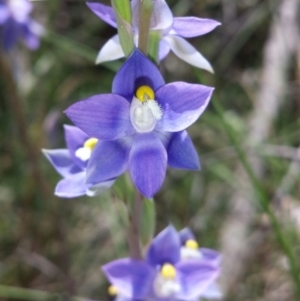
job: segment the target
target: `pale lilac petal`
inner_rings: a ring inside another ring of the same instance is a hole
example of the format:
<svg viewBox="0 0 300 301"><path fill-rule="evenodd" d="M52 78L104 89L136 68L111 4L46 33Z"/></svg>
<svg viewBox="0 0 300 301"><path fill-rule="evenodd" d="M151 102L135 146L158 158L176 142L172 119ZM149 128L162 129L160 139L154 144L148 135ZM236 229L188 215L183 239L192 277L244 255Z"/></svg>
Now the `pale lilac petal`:
<svg viewBox="0 0 300 301"><path fill-rule="evenodd" d="M210 19L201 18L193 17L175 17L174 19L173 26L173 30L180 36L187 38L200 36L210 32L216 28L217 26L221 25L221 23L217 21Z"/></svg>
<svg viewBox="0 0 300 301"><path fill-rule="evenodd" d="M38 36L33 32L32 31L28 23L21 25L21 33L25 43L28 48L34 50L38 48L40 44L40 40Z"/></svg>
<svg viewBox="0 0 300 301"><path fill-rule="evenodd" d="M168 55L170 51L170 47L168 43L162 39L161 38L159 45L159 61L161 61Z"/></svg>
<svg viewBox="0 0 300 301"><path fill-rule="evenodd" d="M115 183L115 179L107 181L104 182L101 182L88 188L86 191L86 195L90 197L96 196L101 194L107 190Z"/></svg>
<svg viewBox="0 0 300 301"><path fill-rule="evenodd" d="M113 81L112 88L113 93L121 95L131 102L134 95L138 87L142 85L147 85L151 87L154 91L156 90L165 84L164 80L161 74L155 65L143 54L136 48L134 51L125 62L117 73Z"/></svg>
<svg viewBox="0 0 300 301"><path fill-rule="evenodd" d="M175 83L168 84L160 88L156 93L156 99L162 108L163 114L162 119L157 122L156 127L157 130L172 132L176 132L184 130L196 121L203 112L207 106L211 97L213 90L213 88L197 84L190 84L183 82L173 82Z"/></svg>
<svg viewBox="0 0 300 301"><path fill-rule="evenodd" d="M105 22L112 26L116 28L117 26L117 24L114 12L112 7L104 5L99 3L91 2L86 2L87 6L100 18Z"/></svg>
<svg viewBox="0 0 300 301"><path fill-rule="evenodd" d="M199 160L197 152L194 147L193 143L191 139L186 131L180 131L182 132L177 132L173 134L172 139L169 144L167 149L168 157L168 165L174 168L194 170L200 170L200 165Z"/></svg>
<svg viewBox="0 0 300 301"><path fill-rule="evenodd" d="M199 250L201 254L203 259L210 262L211 264L220 265L221 259L221 254L218 252L214 250L207 248L199 248Z"/></svg>
<svg viewBox="0 0 300 301"><path fill-rule="evenodd" d="M87 134L77 127L75 126L68 125L64 125L65 138L67 146L68 149L73 159L77 164L83 168L85 168L87 164L87 162L85 162L78 158L75 154L78 149L83 147L84 143L90 138Z"/></svg>
<svg viewBox="0 0 300 301"><path fill-rule="evenodd" d="M26 23L28 19L28 17L32 9L32 4L31 2L27 0L22 0L14 1L8 0L10 1L9 5L11 12L12 10L12 15L15 20L20 23Z"/></svg>
<svg viewBox="0 0 300 301"><path fill-rule="evenodd" d="M175 228L171 225L166 228L155 237L152 242L147 253L146 258L147 262L154 267L162 265L165 263L176 264L180 259L180 249L181 245L179 236Z"/></svg>
<svg viewBox="0 0 300 301"><path fill-rule="evenodd" d="M195 237L192 231L188 228L185 228L180 231L179 230L179 235L181 242L182 246L183 245L185 244L187 240L195 240Z"/></svg>
<svg viewBox="0 0 300 301"><path fill-rule="evenodd" d="M142 300L146 298L150 292L152 288L152 284L155 274L155 270L149 266L146 262L125 258L127 259L119 259L102 266L102 269L111 284L112 284L116 287L118 292L124 297Z"/></svg>
<svg viewBox="0 0 300 301"><path fill-rule="evenodd" d="M168 5L165 0L154 0L153 3L153 9L150 24L150 28L156 30L166 30L170 28L171 28L173 21L173 16L171 11ZM134 29L138 29L139 15L139 6L140 0L133 0L131 1L132 11L132 16L133 16L132 20Z"/></svg>
<svg viewBox="0 0 300 301"><path fill-rule="evenodd" d="M0 24L2 24L7 21L7 20L9 16L9 11L6 5L5 4L1 4L0 2Z"/></svg>
<svg viewBox="0 0 300 301"><path fill-rule="evenodd" d="M69 176L79 172L83 170L80 167L75 164L72 158L68 149L57 149L51 150L43 149L42 151L46 157L59 174L63 176L64 177L69 177Z"/></svg>
<svg viewBox="0 0 300 301"><path fill-rule="evenodd" d="M130 152L129 159L129 171L132 179L135 185L140 192L146 197L151 198L160 188L164 180L166 172L167 164L167 153L165 148L162 142L154 132L142 134L137 134Z"/></svg>
<svg viewBox="0 0 300 301"><path fill-rule="evenodd" d="M95 147L89 160L87 170L87 183L94 184L100 182L109 180L117 177L126 171L128 164L128 156L131 144L127 138L123 140L105 141L99 141Z"/></svg>
<svg viewBox="0 0 300 301"><path fill-rule="evenodd" d="M105 43L105 44L100 50L96 59L96 64L99 64L103 62L116 60L117 59L124 57L124 54L122 48L120 44L119 37L118 35L115 35Z"/></svg>
<svg viewBox="0 0 300 301"><path fill-rule="evenodd" d="M202 298L209 299L218 300L223 298L223 295L221 290L218 284L216 283L212 283L212 284L208 286L206 290L205 290L201 296Z"/></svg>
<svg viewBox="0 0 300 301"><path fill-rule="evenodd" d="M216 279L219 275L220 270L219 268L204 261L198 260L189 260L187 261L182 261L176 264L176 269L178 273L179 279L181 286L181 292L175 297L180 300L191 300L200 296L206 291L211 284L215 282Z"/></svg>
<svg viewBox="0 0 300 301"><path fill-rule="evenodd" d="M204 56L199 52L190 44L187 41L180 37L176 35L169 35L164 37L164 39L169 45L171 49L174 53L176 55L181 59L191 65L199 68L204 69L212 73L213 73L213 68Z"/></svg>
<svg viewBox="0 0 300 301"><path fill-rule="evenodd" d="M129 107L130 105L128 101L119 95L109 94L100 94L78 102L70 106L65 112L66 114L73 122L77 126L85 132L91 137L106 140L112 140L133 134L135 131L130 120Z"/></svg>
<svg viewBox="0 0 300 301"><path fill-rule="evenodd" d="M55 189L55 195L59 197L65 198L69 198L78 197L86 194L87 186L85 183L85 179L86 175L85 171L82 171L59 181Z"/></svg>

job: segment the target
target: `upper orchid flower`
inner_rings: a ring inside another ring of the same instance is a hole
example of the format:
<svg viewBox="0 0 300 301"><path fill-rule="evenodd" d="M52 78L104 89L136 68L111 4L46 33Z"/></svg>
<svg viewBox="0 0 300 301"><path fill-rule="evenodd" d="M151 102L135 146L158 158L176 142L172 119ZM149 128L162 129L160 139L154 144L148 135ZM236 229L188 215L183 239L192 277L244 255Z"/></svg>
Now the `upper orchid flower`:
<svg viewBox="0 0 300 301"><path fill-rule="evenodd" d="M185 228L179 232L181 244L180 255L181 253L181 260L203 259L219 268L220 270L221 257L220 253L214 250L206 248L199 248L198 244L193 233L189 228ZM221 299L223 296L221 290L216 282L212 282L203 292L200 297L208 299Z"/></svg>
<svg viewBox="0 0 300 301"><path fill-rule="evenodd" d="M1 42L6 50L11 49L16 43L19 38L23 39L28 48L33 49L38 48L39 44L39 36L43 33L42 27L30 18L30 14L32 9L32 4L27 0L0 0L0 25L2 25L2 29L0 29Z"/></svg>
<svg viewBox="0 0 300 301"><path fill-rule="evenodd" d="M67 116L80 128L90 136L101 140L97 144L90 158L87 169L87 183L93 184L115 178L122 174L128 168L134 183L140 192L147 197L152 197L162 185L168 164L172 167L186 169L199 169L199 163L197 153L185 129L195 122L205 109L212 95L213 88L197 84L190 84L182 82L176 82L166 85L156 66L145 56L139 50L135 50L117 73L112 84L112 94L104 94L96 95L72 105L66 111Z"/></svg>
<svg viewBox="0 0 300 301"><path fill-rule="evenodd" d="M44 154L59 174L63 176L62 180L58 182L55 191L55 195L66 198L71 198L81 196L83 195L94 196L102 192L111 187L114 182L114 180L107 181L98 183L94 185L88 184L85 183L86 175L86 169L87 163L91 155L93 149L97 143L97 139L91 138L81 130L74 126L64 125L66 145L67 144L68 149L43 150Z"/></svg>
<svg viewBox="0 0 300 301"><path fill-rule="evenodd" d="M219 274L219 268L204 260L197 260L180 261L180 238L173 226L169 226L155 237L147 252L145 261L141 261L130 259L120 259L109 263L102 267L103 270L109 280L116 288L119 293L126 297L141 300L149 299L152 300L193 300L201 296L208 286L215 281Z"/></svg>
<svg viewBox="0 0 300 301"><path fill-rule="evenodd" d="M171 50L180 58L186 62L196 67L204 69L213 72L213 70L209 62L204 58L202 54L195 49L192 45L187 42L184 38L190 38L200 36L210 32L221 23L214 20L194 17L173 17L172 13L165 0L153 0L153 11L151 21L151 29L160 32L161 36L159 47L159 60L163 60ZM125 56L121 48L118 35L116 35L108 41L99 52L96 62L97 63L114 60ZM116 28L117 26L116 19L112 8L99 3L88 2L87 4L92 11L105 22ZM139 5L140 0L131 0L132 12L132 23L135 42L137 43L138 39Z"/></svg>

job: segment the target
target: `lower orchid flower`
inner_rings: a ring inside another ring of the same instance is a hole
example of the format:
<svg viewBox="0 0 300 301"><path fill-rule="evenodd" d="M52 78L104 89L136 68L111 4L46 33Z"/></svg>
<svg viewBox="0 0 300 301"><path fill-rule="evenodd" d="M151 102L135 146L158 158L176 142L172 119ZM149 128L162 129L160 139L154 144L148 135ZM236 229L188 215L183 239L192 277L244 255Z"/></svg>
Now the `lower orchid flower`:
<svg viewBox="0 0 300 301"><path fill-rule="evenodd" d="M77 127L74 126L64 125L66 145L67 143L67 149L60 149L48 150L44 149L43 152L52 165L63 178L58 183L55 190L55 195L65 198L71 198L84 195L93 196L98 195L112 186L115 180L113 179L97 183L94 185L86 184L86 166L93 150L98 141L97 139L91 138Z"/></svg>
<svg viewBox="0 0 300 301"><path fill-rule="evenodd" d="M219 274L219 268L215 265L203 259L185 260L181 260L180 255L180 250L181 244L179 235L173 226L169 226L155 237L148 250L145 261L130 259L129 258L116 260L103 266L102 269L109 280L121 295L127 298L131 298L141 300L193 300L201 296L212 283L214 283Z"/></svg>
<svg viewBox="0 0 300 301"><path fill-rule="evenodd" d="M117 177L128 169L134 184L145 197L152 197L161 186L165 177L167 165L176 168L198 170L200 165L197 153L189 136L185 129L195 122L207 106L213 92L213 88L197 84L190 84L183 82L165 83L157 67L144 55L137 48L118 71L113 81L112 94L104 94L96 95L72 105L66 110L67 116L80 128L90 136L99 139L87 166L87 183L94 184Z"/></svg>

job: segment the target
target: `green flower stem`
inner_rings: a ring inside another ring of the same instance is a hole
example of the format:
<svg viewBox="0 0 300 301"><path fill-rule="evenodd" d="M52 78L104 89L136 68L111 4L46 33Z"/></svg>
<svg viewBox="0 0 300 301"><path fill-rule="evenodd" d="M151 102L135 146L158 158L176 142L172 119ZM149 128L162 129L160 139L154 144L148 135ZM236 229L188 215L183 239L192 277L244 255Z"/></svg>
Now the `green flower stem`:
<svg viewBox="0 0 300 301"><path fill-rule="evenodd" d="M149 37L149 41L148 52L149 56L152 60L152 61L158 65L159 64L159 60L158 56L159 52L159 47L160 35L159 31L153 31L155 30L151 31L150 32Z"/></svg>
<svg viewBox="0 0 300 301"><path fill-rule="evenodd" d="M140 15L139 24L139 34L138 47L146 56L148 53L148 43L149 39L150 23L152 13L153 5L153 0L140 0L139 15Z"/></svg>
<svg viewBox="0 0 300 301"><path fill-rule="evenodd" d="M112 0L111 2L116 16L118 28L118 32L121 46L126 57L128 57L131 53L133 51L134 45L132 30L131 21L131 8L130 1L128 0Z"/></svg>
<svg viewBox="0 0 300 301"><path fill-rule="evenodd" d="M9 299L15 299L33 301L60 301L64 300L75 301L89 301L85 298L77 297L72 297L66 298L68 297L61 294L44 292L44 291L29 289L17 287L2 285L0 285L0 297L6 298ZM93 300L88 300L91 301Z"/></svg>
<svg viewBox="0 0 300 301"><path fill-rule="evenodd" d="M269 217L273 228L275 233L276 238L283 251L287 257L289 261L290 269L295 285L295 293L298 297L297 300L300 300L300 273L298 261L294 253L291 245L283 231L281 226L270 205L269 199L266 194L259 180L256 176L249 162L245 153L240 146L235 133L230 124L228 124L223 115L223 109L219 102L213 100L212 104L217 113L224 128L235 149L240 160L245 170L248 175L252 185L257 195L257 200L258 204Z"/></svg>

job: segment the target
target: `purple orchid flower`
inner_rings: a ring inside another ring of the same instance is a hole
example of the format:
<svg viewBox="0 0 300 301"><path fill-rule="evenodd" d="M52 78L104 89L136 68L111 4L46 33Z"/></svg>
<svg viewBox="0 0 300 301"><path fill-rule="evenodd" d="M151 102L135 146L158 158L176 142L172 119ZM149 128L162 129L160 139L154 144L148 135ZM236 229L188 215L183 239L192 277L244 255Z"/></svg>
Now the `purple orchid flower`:
<svg viewBox="0 0 300 301"><path fill-rule="evenodd" d="M86 175L86 167L93 149L97 143L97 139L91 138L77 127L66 125L64 126L66 145L67 143L67 149L43 150L43 152L52 165L63 178L57 185L55 191L55 195L65 198L71 198L84 195L93 196L98 195L112 186L115 180L112 179L94 184L96 185L87 184L85 183Z"/></svg>
<svg viewBox="0 0 300 301"><path fill-rule="evenodd" d="M169 226L155 237L147 252L145 261L141 261L127 258L113 261L103 266L102 269L109 280L124 297L142 300L149 298L156 300L192 300L202 295L209 285L215 281L219 274L219 268L205 260L188 260L184 261L180 260L180 247L181 245L179 235L173 226Z"/></svg>
<svg viewBox="0 0 300 301"><path fill-rule="evenodd" d="M2 28L0 28L0 37L5 50L10 50L16 43L19 38L23 39L27 47L31 49L37 49L39 46L39 36L42 35L43 31L42 27L37 23L30 18L30 14L32 9L32 4L27 0L0 0L0 25L2 25Z"/></svg>
<svg viewBox="0 0 300 301"><path fill-rule="evenodd" d="M149 59L136 49L120 69L113 80L112 89L112 94L104 94L96 95L72 105L66 111L67 116L80 128L90 136L100 140L92 154L87 167L87 183L93 184L118 177L128 169L135 185L144 196L150 198L159 190L165 177L167 165L175 168L195 170L199 169L199 158L190 138L185 129L195 122L207 106L213 92L213 88L197 84L190 84L182 82L177 82L166 84L157 68Z"/></svg>
<svg viewBox="0 0 300 301"><path fill-rule="evenodd" d="M191 44L187 42L184 38L190 38L200 36L210 32L216 28L220 23L214 20L194 17L173 17L172 13L165 0L153 0L153 11L151 21L151 29L160 32L161 36L159 47L159 60L163 60L168 54L172 50L179 58L196 67L204 69L213 73L213 70L210 64L201 53L196 50ZM118 35L114 35L103 47L98 54L96 61L97 64L102 62L114 60L124 57L124 54L121 47ZM112 7L106 6L100 3L88 2L87 5L97 16L110 25L117 28L117 22ZM132 14L132 24L135 43L137 44L138 38L139 6L139 0L131 0Z"/></svg>
<svg viewBox="0 0 300 301"><path fill-rule="evenodd" d="M214 250L206 248L199 248L193 233L189 228L185 228L179 232L181 244L180 255L181 253L181 260L202 259L214 265L220 269L221 257L220 253ZM222 299L223 295L217 283L213 281L199 297L202 297L208 299Z"/></svg>

